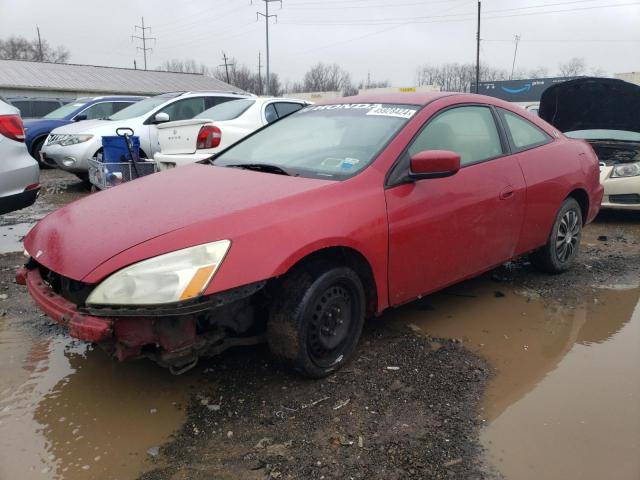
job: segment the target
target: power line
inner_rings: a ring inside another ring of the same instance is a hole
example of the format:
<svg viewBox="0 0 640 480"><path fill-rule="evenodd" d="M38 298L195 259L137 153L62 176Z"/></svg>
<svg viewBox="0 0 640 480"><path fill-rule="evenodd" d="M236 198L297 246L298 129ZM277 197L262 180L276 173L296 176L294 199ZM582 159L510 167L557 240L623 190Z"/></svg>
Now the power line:
<svg viewBox="0 0 640 480"><path fill-rule="evenodd" d="M271 16L269 13L269 3L279 2L282 8L282 0L262 0L265 5L265 13L256 12L256 17L258 21L260 16L261 16L265 19L266 35L266 95L270 95L270 60L269 37L269 19L272 17L276 18L277 23L277 15L272 14Z"/></svg>
<svg viewBox="0 0 640 480"><path fill-rule="evenodd" d="M140 29L141 31L141 36L131 35L132 42L134 38L135 39L142 40L143 47L136 46L136 51L140 50L143 52L144 62L144 69L147 70L147 51L153 51L152 47L147 47L146 44L147 40L156 40L156 37L149 37L145 35L147 30L151 31L151 27L145 27L144 22L144 16L141 20L142 26L135 25L133 30Z"/></svg>
<svg viewBox="0 0 640 480"><path fill-rule="evenodd" d="M409 17L400 17L388 19L370 20L354 20L318 22L307 22L283 21L282 24L297 25L334 26L338 25L349 26L398 25L426 23L446 23L453 21L468 21L475 17L472 13L462 13L460 14L433 15L417 17L415 16ZM494 13L496 14L527 9L587 2L596 1L600 0L581 0L577 2L574 0L570 2L523 7L489 10L484 11L483 19L508 18L580 11L640 5L640 2L633 2L593 6L579 7L557 10L553 10L504 15L486 15ZM447 20L439 22L433 20L452 18L452 20Z"/></svg>

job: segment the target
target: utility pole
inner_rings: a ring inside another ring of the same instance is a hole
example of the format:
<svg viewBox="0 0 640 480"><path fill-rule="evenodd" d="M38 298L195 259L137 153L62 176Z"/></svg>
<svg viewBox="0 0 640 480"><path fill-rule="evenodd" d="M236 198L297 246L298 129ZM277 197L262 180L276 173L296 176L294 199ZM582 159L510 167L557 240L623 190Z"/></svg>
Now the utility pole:
<svg viewBox="0 0 640 480"><path fill-rule="evenodd" d="M262 0L265 4L265 13L257 12L256 13L258 21L260 16L265 17L266 31L266 91L266 95L270 95L270 61L269 38L269 18L275 17L277 23L277 15L269 15L269 3L278 2L282 5L282 0Z"/></svg>
<svg viewBox="0 0 640 480"><path fill-rule="evenodd" d="M261 53L259 50L258 55L258 95L262 95L262 86L261 67L262 67L261 60Z"/></svg>
<svg viewBox="0 0 640 480"><path fill-rule="evenodd" d="M141 29L141 36L131 35L132 42L134 38L135 39L142 40L143 47L135 47L139 50L143 51L144 63L144 69L147 70L147 51L153 51L153 49L146 46L148 40L156 40L156 37L149 37L145 34L147 30L151 31L151 27L145 27L144 21L144 17L142 17L141 22L141 26L135 25L134 28L134 33L137 29Z"/></svg>
<svg viewBox="0 0 640 480"><path fill-rule="evenodd" d="M513 78L515 66L517 53L518 49L518 45L521 37L518 34L514 35L515 47L513 60L511 73L510 78L511 81Z"/></svg>
<svg viewBox="0 0 640 480"><path fill-rule="evenodd" d="M223 58L224 64L219 65L220 67L224 66L225 67L226 79L227 83L230 84L230 79L228 67L229 65L228 61L228 57L226 56L225 52L221 52L223 53Z"/></svg>
<svg viewBox="0 0 640 480"><path fill-rule="evenodd" d="M481 23L481 0L479 0L477 6L478 10L477 15L477 40L476 63L476 92L474 93L479 93L480 73L480 43L481 39L480 35L481 29L480 31Z"/></svg>
<svg viewBox="0 0 640 480"><path fill-rule="evenodd" d="M40 33L39 28L36 24L38 39L39 57L39 61L42 62L44 61L42 45Z"/></svg>

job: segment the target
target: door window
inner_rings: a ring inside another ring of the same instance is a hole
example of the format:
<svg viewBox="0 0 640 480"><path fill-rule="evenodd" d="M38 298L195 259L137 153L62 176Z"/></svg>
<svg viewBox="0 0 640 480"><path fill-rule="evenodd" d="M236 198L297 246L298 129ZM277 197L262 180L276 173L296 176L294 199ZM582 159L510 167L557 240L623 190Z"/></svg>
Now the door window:
<svg viewBox="0 0 640 480"><path fill-rule="evenodd" d="M171 121L191 119L205 110L205 102L203 97L193 97L176 101L162 109L161 112L168 114Z"/></svg>
<svg viewBox="0 0 640 480"><path fill-rule="evenodd" d="M504 119L510 135L512 143L516 150L520 151L549 143L552 138L539 128L527 120L511 112L500 109L500 112Z"/></svg>
<svg viewBox="0 0 640 480"><path fill-rule="evenodd" d="M282 117L299 110L304 106L300 103L286 102L276 102L274 104L278 117L279 118L283 118Z"/></svg>
<svg viewBox="0 0 640 480"><path fill-rule="evenodd" d="M236 97L213 96L208 96L210 97L205 97L205 109L209 109L220 104L230 101L239 99Z"/></svg>
<svg viewBox="0 0 640 480"><path fill-rule="evenodd" d="M465 106L450 109L436 115L436 117L429 121L410 146L408 151L410 156L425 150L446 150L453 151L459 154L461 158L461 165L464 166L500 156L504 153L493 115L489 107L479 106Z"/></svg>
<svg viewBox="0 0 640 480"><path fill-rule="evenodd" d="M92 105L80 113L80 115L86 115L87 119L91 120L96 119L104 119L109 117L114 113L113 108L113 104L110 102L104 102Z"/></svg>
<svg viewBox="0 0 640 480"><path fill-rule="evenodd" d="M265 119L267 123L271 123L278 119L278 117L277 112L273 103L269 104L265 107Z"/></svg>

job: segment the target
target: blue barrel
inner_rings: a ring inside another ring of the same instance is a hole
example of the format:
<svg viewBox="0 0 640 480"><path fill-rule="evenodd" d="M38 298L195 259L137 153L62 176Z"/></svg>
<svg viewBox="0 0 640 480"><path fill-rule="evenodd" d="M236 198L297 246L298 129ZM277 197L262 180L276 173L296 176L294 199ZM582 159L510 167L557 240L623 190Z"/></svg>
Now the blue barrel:
<svg viewBox="0 0 640 480"><path fill-rule="evenodd" d="M103 156L103 163L123 163L132 161L131 157L127 148L126 142L124 136L102 136ZM140 140L138 136L129 136L132 146L132 150L136 160L139 159Z"/></svg>

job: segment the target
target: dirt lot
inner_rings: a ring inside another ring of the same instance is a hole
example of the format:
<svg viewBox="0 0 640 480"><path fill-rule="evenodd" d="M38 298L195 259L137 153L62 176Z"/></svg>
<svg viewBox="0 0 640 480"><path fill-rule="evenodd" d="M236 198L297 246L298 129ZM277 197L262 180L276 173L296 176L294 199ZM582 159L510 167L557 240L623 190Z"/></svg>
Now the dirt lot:
<svg viewBox="0 0 640 480"><path fill-rule="evenodd" d="M37 310L23 289L13 283L13 272L22 260L20 253L0 254L0 478L142 478L146 479L325 478L501 478L515 479L606 478L635 479L640 478L640 377L637 373L640 349L640 214L605 214L586 229L579 261L570 273L551 277L537 273L523 260L388 313L368 323L357 360L340 373L320 381L305 381L274 364L264 348L241 348L202 363L186 376L174 377L150 363L116 364L99 350L70 339ZM87 193L80 183L58 171L43 172L44 193L37 206L0 219L0 251L18 252L20 238L43 214Z"/></svg>

